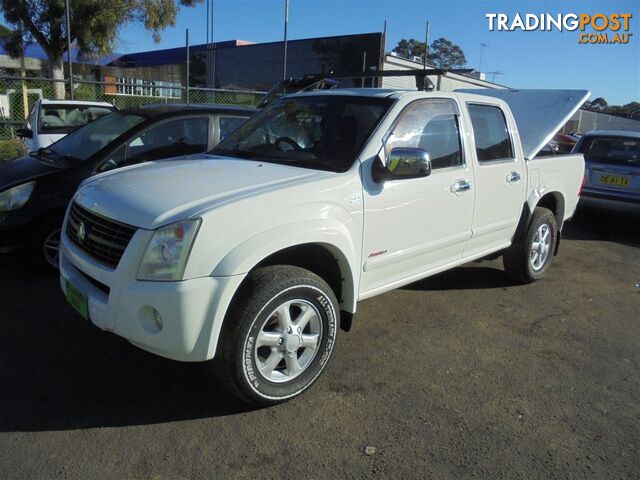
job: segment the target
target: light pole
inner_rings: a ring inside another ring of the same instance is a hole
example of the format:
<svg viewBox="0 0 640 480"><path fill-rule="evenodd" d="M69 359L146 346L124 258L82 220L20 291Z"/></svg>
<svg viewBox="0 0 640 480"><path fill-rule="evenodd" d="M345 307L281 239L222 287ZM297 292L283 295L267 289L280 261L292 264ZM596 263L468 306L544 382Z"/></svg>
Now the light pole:
<svg viewBox="0 0 640 480"><path fill-rule="evenodd" d="M70 19L69 4L69 0L65 0L65 10L67 33L67 55L68 59L69 79L70 99L73 100L74 98L73 83L72 72L71 49L71 32Z"/></svg>
<svg viewBox="0 0 640 480"><path fill-rule="evenodd" d="M427 62L428 58L429 40L429 23L427 20L426 24L425 41L425 46L423 64L423 70L426 70Z"/></svg>
<svg viewBox="0 0 640 480"><path fill-rule="evenodd" d="M287 38L288 22L289 4L289 0L285 0L285 5L284 28L284 44L283 67L283 80L286 80L287 76Z"/></svg>

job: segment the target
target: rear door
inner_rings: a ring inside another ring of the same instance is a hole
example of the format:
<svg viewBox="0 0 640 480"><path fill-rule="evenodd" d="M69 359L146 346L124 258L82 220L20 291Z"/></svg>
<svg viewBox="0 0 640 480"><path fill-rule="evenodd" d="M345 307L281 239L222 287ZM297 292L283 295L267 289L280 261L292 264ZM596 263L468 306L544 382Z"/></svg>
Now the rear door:
<svg viewBox="0 0 640 480"><path fill-rule="evenodd" d="M467 102L466 106L472 135L472 143L475 154L474 169L476 198L472 226L472 236L465 249L464 256L469 257L494 250L509 243L516 229L524 203L526 179L526 170L520 149L516 149L514 138L516 130L514 121L509 112L499 104Z"/></svg>
<svg viewBox="0 0 640 480"><path fill-rule="evenodd" d="M594 191L613 196L629 199L640 200L640 138L609 136L588 136L581 143L579 151L584 154L586 163L584 192Z"/></svg>

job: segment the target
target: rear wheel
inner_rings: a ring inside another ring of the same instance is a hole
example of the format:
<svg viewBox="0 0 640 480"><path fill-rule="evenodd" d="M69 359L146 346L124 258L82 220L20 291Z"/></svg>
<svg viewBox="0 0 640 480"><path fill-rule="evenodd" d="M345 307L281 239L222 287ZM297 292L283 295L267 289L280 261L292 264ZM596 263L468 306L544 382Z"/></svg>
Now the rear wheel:
<svg viewBox="0 0 640 480"><path fill-rule="evenodd" d="M557 227L554 214L548 209L538 206L534 211L529 226L524 235L520 236L503 255L503 261L506 273L516 280L525 283L530 283L541 278L549 267L554 253L557 240Z"/></svg>
<svg viewBox="0 0 640 480"><path fill-rule="evenodd" d="M257 405L272 405L299 395L313 384L324 370L333 351L339 323L339 307L333 291L320 277L305 269L291 266L272 266L257 269L249 275L233 304L225 321L217 359L214 363L216 375L230 391L248 402Z"/></svg>

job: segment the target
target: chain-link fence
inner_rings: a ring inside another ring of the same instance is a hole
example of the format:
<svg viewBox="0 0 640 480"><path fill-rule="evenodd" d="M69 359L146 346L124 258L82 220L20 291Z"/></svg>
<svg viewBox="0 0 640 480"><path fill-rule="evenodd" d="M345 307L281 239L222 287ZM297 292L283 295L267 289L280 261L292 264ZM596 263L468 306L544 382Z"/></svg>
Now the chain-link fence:
<svg viewBox="0 0 640 480"><path fill-rule="evenodd" d="M180 87L167 82L139 81L128 83L121 83L114 81L96 81L74 80L73 84L74 100L103 101L110 103L120 109L155 103L173 103L210 104L215 103L229 105L256 106L266 92ZM55 99L55 82L64 84L65 98L71 99L69 81L44 78L28 78L5 76L0 76L0 159L4 149L12 150L18 143L15 130L21 127L32 109L37 99Z"/></svg>

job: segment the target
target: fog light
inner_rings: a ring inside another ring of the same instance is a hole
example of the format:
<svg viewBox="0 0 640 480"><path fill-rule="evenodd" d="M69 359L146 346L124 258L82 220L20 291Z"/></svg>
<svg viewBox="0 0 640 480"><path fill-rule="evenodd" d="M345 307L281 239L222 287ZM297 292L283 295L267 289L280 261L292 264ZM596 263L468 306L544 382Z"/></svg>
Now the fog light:
<svg viewBox="0 0 640 480"><path fill-rule="evenodd" d="M154 308L149 306L145 306L140 309L139 318L139 322L144 331L150 334L157 334L162 330L163 326L163 321L161 316L159 312Z"/></svg>

